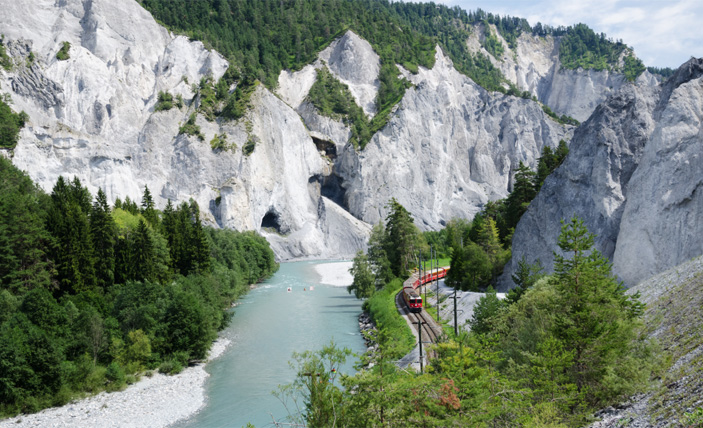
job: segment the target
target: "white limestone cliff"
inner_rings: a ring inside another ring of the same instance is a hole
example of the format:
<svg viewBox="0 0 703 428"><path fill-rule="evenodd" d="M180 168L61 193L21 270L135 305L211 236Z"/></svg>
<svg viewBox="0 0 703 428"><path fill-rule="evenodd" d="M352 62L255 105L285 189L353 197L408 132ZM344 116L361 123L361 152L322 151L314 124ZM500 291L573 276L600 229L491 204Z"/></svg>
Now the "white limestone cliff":
<svg viewBox="0 0 703 428"><path fill-rule="evenodd" d="M703 184L700 157L703 150L703 59L692 59L685 64L662 86L652 88L647 81L627 85L597 108L592 117L575 132L566 161L545 181L541 190L519 222L513 237L512 258L501 280L501 290L513 287L509 274L515 271L518 262L523 256L529 263L538 260L551 272L553 265L552 251L556 250L561 221L577 216L581 218L590 232L596 235L595 248L612 261L614 273L630 286L703 253L700 237L703 233L703 198L700 191Z"/></svg>
<svg viewBox="0 0 703 428"><path fill-rule="evenodd" d="M50 191L59 175L79 178L94 194L100 186L112 201L117 197L139 201L145 186L150 188L158 207L164 207L168 198L177 203L193 199L200 205L203 221L240 230L256 230L266 235L280 260L295 257L348 257L363 247L370 228L324 199L315 184L319 176L330 173L330 165L320 154L296 112L261 86L252 98L252 108L240 122L209 122L199 115L197 120L205 140L179 134L179 127L195 110L199 101L190 88L206 75L218 79L229 65L219 54L205 49L201 43L167 33L140 5L131 0L37 1L3 2L0 28L16 67L0 76L1 89L10 93L14 108L28 112L29 122L21 132L20 143L10 154L15 165L24 170L45 190ZM186 106L165 111L153 112L159 90L184 97ZM225 135L229 150L214 151L208 142L216 135ZM71 43L70 59L61 62L54 57L64 41ZM241 149L250 138L256 141L254 152L245 156ZM37 59L30 66L29 51Z"/></svg>
<svg viewBox="0 0 703 428"><path fill-rule="evenodd" d="M430 71L421 67L417 75L403 72L415 86L408 90L385 128L374 136L365 149L358 154L350 145L346 147L336 169L344 181L348 210L370 224L386 218L385 205L393 196L414 215L416 224L423 230L440 228L452 218L471 218L487 201L505 197L511 187L511 173L520 161L534 167L544 145L556 147L560 139L570 140L571 129L558 124L545 115L539 105L529 100L488 92L454 69L451 61L438 47L434 66Z"/></svg>
<svg viewBox="0 0 703 428"><path fill-rule="evenodd" d="M581 121L585 121L600 103L610 95L616 92L627 82L623 74L606 70L601 71L580 69L576 70L563 69L559 60L559 39L550 35L543 37L524 32L518 37L516 49L511 49L493 24L489 24L490 30L503 45L504 51L500 58L496 58L481 46L481 41L485 38L485 24L477 24L466 43L470 51L483 53L500 72L520 90L527 91L560 115L565 114ZM657 82L649 73L645 72L647 83L654 86Z"/></svg>

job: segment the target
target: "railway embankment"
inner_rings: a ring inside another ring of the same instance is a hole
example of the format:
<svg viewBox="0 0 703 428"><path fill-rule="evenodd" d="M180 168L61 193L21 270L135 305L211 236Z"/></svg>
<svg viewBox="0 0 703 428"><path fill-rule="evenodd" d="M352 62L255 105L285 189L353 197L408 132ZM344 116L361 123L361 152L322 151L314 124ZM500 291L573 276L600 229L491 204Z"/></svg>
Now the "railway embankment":
<svg viewBox="0 0 703 428"><path fill-rule="evenodd" d="M396 364L401 368L410 368L419 371L429 363L429 358L432 352L428 352L428 346L436 343L443 333L442 326L430 316L423 307L422 311L418 313L411 313L404 302L402 290L395 295L395 303L397 310L401 315L409 327L415 339L415 345L412 350L397 361ZM413 286L418 280L418 273L414 272L403 284L403 287ZM422 353L421 348L420 343L422 343Z"/></svg>

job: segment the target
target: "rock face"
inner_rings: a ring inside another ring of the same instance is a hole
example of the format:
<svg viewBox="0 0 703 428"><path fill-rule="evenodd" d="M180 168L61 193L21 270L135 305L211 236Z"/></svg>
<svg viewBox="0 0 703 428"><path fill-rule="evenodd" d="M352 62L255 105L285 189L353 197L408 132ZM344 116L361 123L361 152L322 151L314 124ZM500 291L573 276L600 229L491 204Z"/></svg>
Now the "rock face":
<svg viewBox="0 0 703 428"><path fill-rule="evenodd" d="M12 98L13 108L27 112L30 118L15 149L4 154L49 192L59 175L76 176L94 193L101 186L111 200L128 197L137 202L148 185L158 206L195 199L204 220L216 226L262 232L281 260L300 257L348 257L364 246L372 224L385 219L387 201L393 196L410 211L421 229L439 229L453 217L471 218L487 201L505 197L511 188L512 172L520 161L534 168L542 148L571 138L574 129L554 123L533 101L485 91L453 68L451 61L438 49L434 68L414 74L398 69L413 85L393 112L388 123L360 153L349 144L350 130L343 122L322 116L305 99L321 66L348 85L356 101L371 118L378 89L379 57L368 43L350 31L321 52L317 61L297 72L281 72L276 95L261 86L256 89L246 116L237 122L209 121L196 114L201 137L181 134L179 128L199 108L198 82L210 75L217 80L229 66L221 56L186 38L172 36L133 0L22 0L4 5L0 25L14 68L0 71L0 85ZM583 119L611 90L613 94L576 133L570 158L549 180L516 232L516 238L534 232L540 242L528 245L517 239L515 254L529 253L549 263L559 219L577 213L588 218L589 228L600 237L598 245L626 277L647 271L626 259L635 251L646 251L640 263L657 269L700 251L688 229L699 231L700 221L685 210L700 209L700 135L700 88L694 67L677 77L679 85L657 88L645 73L635 85L623 83L618 76L559 69L556 41L522 35L515 51L497 63L519 87L531 91L558 111ZM154 113L160 90L183 98L184 106ZM642 225L636 219L645 209L647 191L658 198ZM661 242L676 232L687 249L674 249ZM70 43L69 60L59 61L55 55L65 41ZM672 168L690 178L665 179L662 172ZM225 149L212 149L209 143L216 136L225 140ZM243 154L243 146L254 146L253 153Z"/></svg>
<svg viewBox="0 0 703 428"><path fill-rule="evenodd" d="M373 50L368 42L362 39L351 31L347 31L342 37L334 42L319 54L319 58L327 63L329 69L336 78L348 86L356 102L368 116L373 116L376 111L375 101L380 85L378 78L380 70L380 58Z"/></svg>
<svg viewBox="0 0 703 428"><path fill-rule="evenodd" d="M560 220L578 216L583 219L590 232L596 235L595 247L613 262L614 272L629 286L702 253L703 247L698 237L703 235L703 196L701 191L703 172L700 160L703 144L703 59L690 59L664 86L652 87L645 81L627 85L597 108L589 120L576 130L566 160L545 182L542 189L518 224L513 239L513 258L502 278L502 289L512 286L509 275L522 257L531 262L539 259L548 270L552 270L553 254L560 229Z"/></svg>
<svg viewBox="0 0 703 428"><path fill-rule="evenodd" d="M405 73L414 85L405 95L387 126L374 136L362 153L356 153L350 145L346 147L338 162L337 171L343 179L348 208L351 213L369 223L385 219L385 205L393 196L414 215L416 224L423 230L440 228L453 217L471 218L487 201L505 197L511 186L511 173L521 161L534 167L544 145L556 147L560 139L569 140L571 131L548 118L537 104L528 100L485 91L468 78L455 70L450 60L438 48L435 65L431 70L421 68L417 75Z"/></svg>
<svg viewBox="0 0 703 428"><path fill-rule="evenodd" d="M703 253L703 148L703 60L691 60L683 65L664 88L654 115L656 127L644 149L640 162L628 185L628 194L613 260L615 270L627 284L636 284L641 280L679 264Z"/></svg>
<svg viewBox="0 0 703 428"><path fill-rule="evenodd" d="M515 97L489 93L455 70L451 61L437 48L435 67L430 70L421 68L417 75L400 70L413 84L393 114L389 124L373 138L363 151L357 152L349 143L350 129L340 122L319 115L297 88L310 88L314 82L313 70L325 66L339 79L347 83L350 88L373 88L377 82L367 63L348 58L371 58L371 64L376 64L378 60L369 43L349 32L319 55L322 60L296 73L281 72L278 94L299 113L313 136L334 143L337 155L333 172L340 195L338 202L353 215L365 222L374 224L386 218L386 203L394 197L410 211L421 229L439 229L453 217L471 218L487 201L505 197L511 186L511 171L521 162L534 167L544 145L556 147L560 139L570 140L571 128L559 125L547 117L536 103ZM356 102L363 106L363 97L355 95Z"/></svg>
<svg viewBox="0 0 703 428"><path fill-rule="evenodd" d="M178 133L180 127L196 109L200 100L189 84L209 75L218 80L229 64L219 55L205 49L202 44L171 35L134 1L125 0L21 1L3 5L0 27L16 66L9 73L2 71L0 82L4 91L10 88L15 109L28 112L30 119L11 155L14 163L49 192L60 175L78 177L94 194L101 186L112 201L117 197L139 201L145 185L150 188L158 206L163 207L170 198L176 203L195 199L202 210L202 218L209 223L241 230L258 230L268 238L279 259L307 256L318 257L346 257L363 248L370 229L321 195L318 179L331 173L331 164L321 156L297 113L263 87L256 90L248 116L238 122L209 122L199 115L196 120L204 140ZM159 90L184 97L185 107L153 112ZM214 151L208 142L216 135L224 135L230 150ZM55 56L64 41L71 43L68 61L58 61ZM240 150L250 140L257 144L248 157ZM30 66L28 52L32 51L36 59Z"/></svg>
<svg viewBox="0 0 703 428"><path fill-rule="evenodd" d="M559 39L551 36L541 37L527 33L521 34L517 41L516 49L512 49L499 33L494 25L490 24L489 29L503 45L504 51L500 58L495 58L480 45L485 36L485 26L478 23L467 42L471 52L482 52L501 71L506 78L521 90L528 91L543 103L559 114L565 114L581 121L585 121L600 103L627 83L623 74L609 71L581 70L573 70L563 69L559 60ZM654 77L645 71L643 82L653 86L657 83Z"/></svg>

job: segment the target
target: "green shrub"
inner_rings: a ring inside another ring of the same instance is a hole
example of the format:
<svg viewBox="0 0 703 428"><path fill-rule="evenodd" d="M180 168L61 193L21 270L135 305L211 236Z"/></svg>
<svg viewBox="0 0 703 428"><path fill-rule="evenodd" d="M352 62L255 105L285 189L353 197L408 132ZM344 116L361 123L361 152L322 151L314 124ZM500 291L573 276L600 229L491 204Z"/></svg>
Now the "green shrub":
<svg viewBox="0 0 703 428"><path fill-rule="evenodd" d="M575 126L581 125L579 121L569 116L565 115L559 116L546 105L542 105L542 110L550 117L556 121L561 124L567 124Z"/></svg>
<svg viewBox="0 0 703 428"><path fill-rule="evenodd" d="M19 140L19 133L21 129L25 124L28 119L28 115L23 111L19 113L15 113L9 106L9 96L0 97L0 147L9 148L14 148Z"/></svg>
<svg viewBox="0 0 703 428"><path fill-rule="evenodd" d="M197 136L200 141L204 141L204 136L202 135L200 127L195 123L196 121L197 113L193 112L190 116L187 122L179 128L179 134L184 134L192 136Z"/></svg>
<svg viewBox="0 0 703 428"><path fill-rule="evenodd" d="M237 120L243 117L250 105L251 97L256 87L257 83L240 82L232 93L227 96L224 107L220 113L220 116L225 119L232 120Z"/></svg>
<svg viewBox="0 0 703 428"><path fill-rule="evenodd" d="M106 368L101 366L93 366L91 364L88 371L83 384L83 390L89 392L96 393L100 391L104 388L106 377Z"/></svg>
<svg viewBox="0 0 703 428"><path fill-rule="evenodd" d="M211 147L213 151L236 150L237 146L235 143L228 143L226 133L216 134L210 142ZM218 204L219 206L219 201Z"/></svg>
<svg viewBox="0 0 703 428"><path fill-rule="evenodd" d="M114 361L107 367L105 374L105 378L109 381L108 386L108 390L116 390L120 388L125 385L126 380L126 376L124 371L120 364Z"/></svg>
<svg viewBox="0 0 703 428"><path fill-rule="evenodd" d="M686 427L698 428L703 427L703 408L700 407L692 412L687 412L684 414L686 421Z"/></svg>
<svg viewBox="0 0 703 428"><path fill-rule="evenodd" d="M499 60L504 52L504 48L502 44L495 34L494 34L486 24L485 37L481 45L495 58Z"/></svg>
<svg viewBox="0 0 703 428"><path fill-rule="evenodd" d="M164 374L173 375L180 373L184 368L182 364L174 359L170 359L163 362L159 367L159 372Z"/></svg>
<svg viewBox="0 0 703 428"><path fill-rule="evenodd" d="M56 58L59 60L68 60L70 57L69 50L70 52L71 45L69 42L65 41L62 44L62 46L58 52L57 51Z"/></svg>
<svg viewBox="0 0 703 428"><path fill-rule="evenodd" d="M248 139L246 143L243 147L242 149L243 153L245 156L249 156L255 150L256 144L256 138L252 136Z"/></svg>
<svg viewBox="0 0 703 428"><path fill-rule="evenodd" d="M173 106L173 97L169 92L159 91L157 103L154 108L154 112L170 110Z"/></svg>
<svg viewBox="0 0 703 428"><path fill-rule="evenodd" d="M12 62L9 56L7 55L5 47L3 43L3 40L0 40L0 66L9 71L12 67Z"/></svg>

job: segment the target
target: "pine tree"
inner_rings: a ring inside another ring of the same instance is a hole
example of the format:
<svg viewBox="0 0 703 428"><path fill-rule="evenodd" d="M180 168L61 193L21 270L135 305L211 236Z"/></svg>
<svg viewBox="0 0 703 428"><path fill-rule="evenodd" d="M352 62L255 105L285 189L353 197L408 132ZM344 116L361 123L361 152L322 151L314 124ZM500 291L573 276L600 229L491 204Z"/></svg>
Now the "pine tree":
<svg viewBox="0 0 703 428"><path fill-rule="evenodd" d="M145 219L149 222L152 227L157 228L159 221L158 214L155 208L155 204L152 197L147 185L145 188L142 199L141 204L141 212Z"/></svg>
<svg viewBox="0 0 703 428"><path fill-rule="evenodd" d="M189 207L191 216L191 222L189 230L189 240L190 252L193 258L192 267L194 271L205 273L209 271L211 267L210 248L207 236L204 231L200 219L200 211L197 202L191 199Z"/></svg>
<svg viewBox="0 0 703 428"><path fill-rule="evenodd" d="M512 191L507 199L507 219L508 227L514 228L536 194L534 186L534 177L536 173L532 171L520 161L518 168L515 173L515 182Z"/></svg>
<svg viewBox="0 0 703 428"><path fill-rule="evenodd" d="M53 248L52 254L56 264L60 293L74 293L91 288L95 283L95 279L93 263L94 259L90 231L90 227L87 214L90 210L90 200L86 201L86 195L90 198L90 193L81 186L80 182L76 177L72 184L67 184L61 175L53 189L47 219L47 228L55 240L56 244ZM86 206L88 211L83 211Z"/></svg>
<svg viewBox="0 0 703 428"><path fill-rule="evenodd" d="M637 301L637 296L626 296L624 286L611 274L611 266L599 252L592 248L594 239L580 219L574 218L568 223L563 222L558 244L562 252L571 258L555 253L555 286L558 292L558 301L555 306L562 309L556 316L554 335L564 344L564 350L573 354L573 365L570 372L579 391L585 394L588 401L595 404L600 399L613 397L614 391L608 390L610 383L604 381L613 368L624 361L630 352L635 335L636 320L642 313L643 305Z"/></svg>
<svg viewBox="0 0 703 428"><path fill-rule="evenodd" d="M140 218L139 224L134 234L131 247L132 279L142 281L153 281L155 276L154 267L155 260L154 247L146 222Z"/></svg>
<svg viewBox="0 0 703 428"><path fill-rule="evenodd" d="M114 284L115 270L115 251L116 227L107 200L106 196L101 187L92 206L90 218L90 225L94 257L94 263L96 275L96 282L99 287L106 289Z"/></svg>
<svg viewBox="0 0 703 428"><path fill-rule="evenodd" d="M554 166L556 162L555 156L550 146L544 146L542 150L540 158L538 160L537 173L535 177L534 187L536 192L539 191L547 176L554 170Z"/></svg>
<svg viewBox="0 0 703 428"><path fill-rule="evenodd" d="M170 255L170 267L173 272L178 272L180 264L180 251L182 239L181 235L177 226L178 219L171 200L169 199L163 213L163 220L161 224L161 230L164 237L166 238Z"/></svg>
<svg viewBox="0 0 703 428"><path fill-rule="evenodd" d="M172 255L172 263L174 263L175 271L182 275L186 275L193 269L192 258L192 254L190 250L190 239L191 217L189 206L186 202L182 202L175 213L174 225L175 227L174 243L175 247L170 250L175 253L175 263Z"/></svg>
<svg viewBox="0 0 703 428"><path fill-rule="evenodd" d="M122 203L122 209L134 215L138 215L140 211L136 203L129 198L129 196L126 196L124 201Z"/></svg>
<svg viewBox="0 0 703 428"><path fill-rule="evenodd" d="M554 154L555 156L555 163L553 170L562 164L569 152L569 149L565 140L560 140L557 148Z"/></svg>
<svg viewBox="0 0 703 428"><path fill-rule="evenodd" d="M506 297L506 301L510 304L516 303L528 289L534 285L538 280L544 276L543 268L539 260L532 264L528 263L524 254L518 263L518 267L515 273L511 275L511 278L517 287L510 290Z"/></svg>
<svg viewBox="0 0 703 428"><path fill-rule="evenodd" d="M388 239L386 249L391 266L395 275L401 277L405 277L409 268L409 263L413 258L413 251L418 244L419 234L410 214L394 197L386 206L390 210L386 218L386 230L388 235Z"/></svg>
<svg viewBox="0 0 703 428"><path fill-rule="evenodd" d="M0 157L0 228L0 287L9 289L14 293L21 294L36 287L49 288L51 279L50 274L52 263L48 255L52 240L50 235L45 228L44 217L48 197L31 180L28 176L14 167L8 159Z"/></svg>
<svg viewBox="0 0 703 428"><path fill-rule="evenodd" d="M115 266L114 283L118 284L122 284L134 278L133 265L131 259L131 248L132 248L130 236L128 234L123 236L117 236L115 240L114 250L115 258Z"/></svg>

